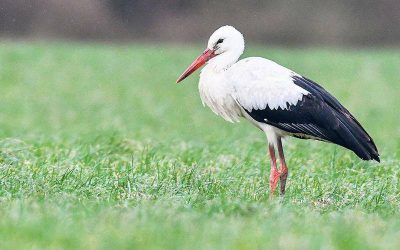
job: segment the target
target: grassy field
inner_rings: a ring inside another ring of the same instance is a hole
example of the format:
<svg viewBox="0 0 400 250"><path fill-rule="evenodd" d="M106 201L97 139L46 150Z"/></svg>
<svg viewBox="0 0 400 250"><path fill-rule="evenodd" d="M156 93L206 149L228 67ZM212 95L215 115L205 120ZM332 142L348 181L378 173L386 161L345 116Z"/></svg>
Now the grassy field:
<svg viewBox="0 0 400 250"><path fill-rule="evenodd" d="M2 42L0 49L0 249L164 249L377 249L398 249L400 245L400 90L400 50L251 49L246 52L246 56L258 55L270 58L322 84L346 105L375 139L381 154L382 164L361 161L351 152L335 146L313 141L285 140L286 155L290 171L285 198L272 201L268 199L269 164L264 135L245 121L238 124L229 124L202 107L197 90L198 73L180 85L174 83L177 77L202 49L189 47L145 45L123 46L37 43L31 44Z"/></svg>

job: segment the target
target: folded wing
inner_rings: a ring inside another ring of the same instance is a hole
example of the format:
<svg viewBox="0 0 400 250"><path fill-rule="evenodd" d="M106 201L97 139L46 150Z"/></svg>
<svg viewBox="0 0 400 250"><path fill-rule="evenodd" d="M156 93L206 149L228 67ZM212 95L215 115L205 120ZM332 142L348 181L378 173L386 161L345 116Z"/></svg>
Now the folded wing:
<svg viewBox="0 0 400 250"><path fill-rule="evenodd" d="M260 58L249 58L240 61L236 64L230 79L235 89L235 99L242 108L255 120L278 128L296 137L307 139L310 138L335 143L351 150L364 160L379 160L379 155L376 147L372 139L350 112L340 104L338 100L316 83L293 72L271 61Z"/></svg>

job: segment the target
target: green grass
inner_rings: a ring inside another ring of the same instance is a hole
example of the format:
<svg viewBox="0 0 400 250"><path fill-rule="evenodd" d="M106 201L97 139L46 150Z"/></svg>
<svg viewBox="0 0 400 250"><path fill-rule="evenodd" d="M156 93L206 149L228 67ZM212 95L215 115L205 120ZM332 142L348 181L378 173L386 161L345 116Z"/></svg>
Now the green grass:
<svg viewBox="0 0 400 250"><path fill-rule="evenodd" d="M2 43L0 48L0 249L112 249L165 249L279 249L398 249L400 242L400 114L400 51L396 50L268 49L258 48L246 51L246 56L256 55L270 58L321 83L348 107L374 138L380 150L382 163L363 162L352 153L336 146L313 141L290 139L284 142L290 171L286 197L272 201L268 199L269 164L264 135L245 121L234 125L227 123L202 106L197 91L197 73L178 86L174 81L202 48L133 45L129 46Z"/></svg>

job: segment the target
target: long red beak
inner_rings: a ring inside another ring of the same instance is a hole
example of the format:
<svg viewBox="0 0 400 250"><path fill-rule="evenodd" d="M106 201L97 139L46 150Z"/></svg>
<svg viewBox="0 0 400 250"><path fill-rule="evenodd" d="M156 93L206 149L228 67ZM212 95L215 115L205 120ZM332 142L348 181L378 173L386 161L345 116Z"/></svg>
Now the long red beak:
<svg viewBox="0 0 400 250"><path fill-rule="evenodd" d="M199 57L195 59L193 63L187 68L177 80L176 83L179 83L195 71L202 66L209 60L214 57L215 57L214 51L209 49L206 49Z"/></svg>

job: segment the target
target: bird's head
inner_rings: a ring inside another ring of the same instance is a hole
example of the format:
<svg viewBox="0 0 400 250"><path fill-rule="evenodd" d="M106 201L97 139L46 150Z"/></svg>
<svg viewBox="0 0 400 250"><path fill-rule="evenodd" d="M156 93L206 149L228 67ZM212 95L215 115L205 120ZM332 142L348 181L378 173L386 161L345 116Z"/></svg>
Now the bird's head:
<svg viewBox="0 0 400 250"><path fill-rule="evenodd" d="M236 61L244 51L244 39L242 34L232 26L222 26L213 33L210 37L208 41L207 47L203 53L187 68L177 80L177 84L178 83L183 80L199 68L209 61L220 65L218 66L222 67L226 66Z"/></svg>
<svg viewBox="0 0 400 250"><path fill-rule="evenodd" d="M222 26L213 33L208 40L207 49L213 51L215 55L220 55L226 52L236 52L242 55L244 48L244 39L242 34L232 26Z"/></svg>

